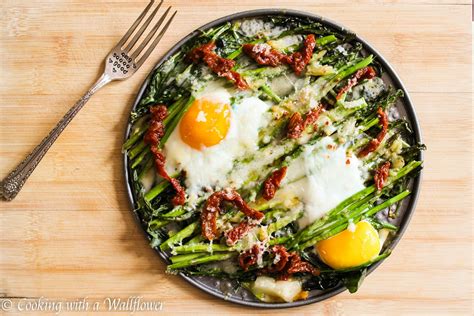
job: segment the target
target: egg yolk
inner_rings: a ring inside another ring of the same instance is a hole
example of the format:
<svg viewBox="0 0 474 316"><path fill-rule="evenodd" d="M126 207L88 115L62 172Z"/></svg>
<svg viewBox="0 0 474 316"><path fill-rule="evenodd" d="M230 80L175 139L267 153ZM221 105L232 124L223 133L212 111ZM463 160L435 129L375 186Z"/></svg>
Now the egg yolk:
<svg viewBox="0 0 474 316"><path fill-rule="evenodd" d="M193 148L200 150L204 147L211 147L221 142L227 135L230 125L231 107L227 104L204 99L196 99L193 103L183 117L180 124L180 131L181 139L187 144Z"/></svg>
<svg viewBox="0 0 474 316"><path fill-rule="evenodd" d="M369 223L364 221L361 221L355 225L355 229L347 229L330 238L321 241L316 244L316 247L318 254L322 261L334 269L344 269L358 266L368 262L375 258L379 253L381 249L381 244L377 230Z"/></svg>

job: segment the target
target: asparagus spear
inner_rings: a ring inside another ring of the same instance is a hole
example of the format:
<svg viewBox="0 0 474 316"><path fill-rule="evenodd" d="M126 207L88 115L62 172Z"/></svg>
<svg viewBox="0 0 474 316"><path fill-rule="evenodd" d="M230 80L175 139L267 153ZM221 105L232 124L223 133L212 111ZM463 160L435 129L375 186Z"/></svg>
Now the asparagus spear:
<svg viewBox="0 0 474 316"><path fill-rule="evenodd" d="M235 256L235 254L231 253L217 253L215 254L208 255L204 256L201 256L196 258L180 261L167 266L167 270L169 271L175 269L183 268L188 267L193 265L197 265L207 263L218 261L221 261L229 259Z"/></svg>
<svg viewBox="0 0 474 316"><path fill-rule="evenodd" d="M166 250L170 249L173 245L177 244L182 243L184 239L190 236L196 231L198 227L198 223L194 222L189 225L182 230L177 233L161 244L160 247L161 250Z"/></svg>

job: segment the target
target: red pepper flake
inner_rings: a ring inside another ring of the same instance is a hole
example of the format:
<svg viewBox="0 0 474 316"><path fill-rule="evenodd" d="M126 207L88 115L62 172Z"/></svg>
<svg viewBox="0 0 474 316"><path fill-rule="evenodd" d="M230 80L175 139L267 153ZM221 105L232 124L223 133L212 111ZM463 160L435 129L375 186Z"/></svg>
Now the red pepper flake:
<svg viewBox="0 0 474 316"><path fill-rule="evenodd" d="M297 273L310 273L314 275L319 275L320 271L315 267L308 262L302 260L297 252L293 252L289 253L286 248L282 245L277 245L272 248L272 252L275 254L275 258L278 258L278 260L268 267L260 270L260 273L278 273L278 279L283 280L287 280L292 274Z"/></svg>
<svg viewBox="0 0 474 316"><path fill-rule="evenodd" d="M370 67L365 67L361 69L359 69L343 88L339 91L336 97L336 100L338 100L350 89L357 84L360 80L365 79L370 79L374 77L375 77L376 73L374 69L375 68L368 66Z"/></svg>
<svg viewBox="0 0 474 316"><path fill-rule="evenodd" d="M239 264L243 269L244 271L248 271L249 267L256 264L258 260L258 256L260 255L260 247L256 244L250 249L246 251L241 253L238 258Z"/></svg>
<svg viewBox="0 0 474 316"><path fill-rule="evenodd" d="M389 176L389 172L391 165L392 164L388 161L379 166L375 171L374 178L374 180L377 191L381 191L384 186L385 182Z"/></svg>
<svg viewBox="0 0 474 316"><path fill-rule="evenodd" d="M264 44L247 44L243 45L243 51L253 59L260 65L267 65L275 67L283 63L288 65L293 68L294 72L299 76L311 59L313 54L313 51L316 45L315 34L308 34L304 41L303 46L300 50L289 55L286 55L274 49L270 48Z"/></svg>
<svg viewBox="0 0 474 316"><path fill-rule="evenodd" d="M359 158L367 156L370 153L376 150L377 149L387 133L388 129L388 118L386 114L380 106L377 111L377 112L379 119L379 124L381 125L381 129L377 136L368 143L358 154Z"/></svg>
<svg viewBox="0 0 474 316"><path fill-rule="evenodd" d="M159 149L159 143L164 134L164 128L163 121L168 114L167 109L163 104L150 107L151 119L150 125L144 137L144 142L150 145L150 149L154 157L155 166L159 174L165 179L171 183L176 192L176 194L172 200L173 205L183 205L185 201L185 192L178 180L170 177L165 170L165 157Z"/></svg>
<svg viewBox="0 0 474 316"><path fill-rule="evenodd" d="M273 172L265 181L263 185L263 198L266 200L271 200L275 195L276 191L279 187L281 182L285 176L287 171L287 167L285 166Z"/></svg>
<svg viewBox="0 0 474 316"><path fill-rule="evenodd" d="M218 55L214 52L215 44L213 41L210 42L197 47L190 51L188 55L188 59L195 63L202 61L214 72L219 76L227 79L233 81L237 88L243 90L248 88L248 84L246 82L239 73L232 70L235 65L235 61L233 60L224 58Z"/></svg>
<svg viewBox="0 0 474 316"><path fill-rule="evenodd" d="M263 218L264 214L249 207L236 190L228 188L214 193L207 200L201 214L201 220L202 236L208 240L213 240L218 236L216 220L218 215L221 211L221 203L225 201L233 203L235 206L247 216L254 219L259 220Z"/></svg>
<svg viewBox="0 0 474 316"><path fill-rule="evenodd" d="M252 224L247 221L241 221L237 226L226 232L226 243L229 247L234 245L240 240L254 227L255 227L255 224Z"/></svg>
<svg viewBox="0 0 474 316"><path fill-rule="evenodd" d="M346 165L350 165L350 159L346 159Z"/></svg>

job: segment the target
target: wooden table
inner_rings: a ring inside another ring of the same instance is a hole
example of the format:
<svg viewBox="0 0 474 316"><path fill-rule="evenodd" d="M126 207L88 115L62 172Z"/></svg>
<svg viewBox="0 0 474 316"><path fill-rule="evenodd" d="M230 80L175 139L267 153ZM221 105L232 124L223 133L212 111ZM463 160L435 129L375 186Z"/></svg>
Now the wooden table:
<svg viewBox="0 0 474 316"><path fill-rule="evenodd" d="M132 79L108 86L92 99L53 146L15 201L1 203L1 275L0 296L12 300L13 309L26 298L66 301L81 298L101 301L107 297L143 296L146 300L163 301L163 312L284 314L290 312L308 314L350 315L355 314L467 314L472 307L472 102L470 0L395 0L379 3L369 0L316 2L311 0L295 2L246 0L232 1L169 1L179 12L169 32L151 58ZM404 237L390 258L368 279L356 295L344 293L318 304L280 311L251 309L218 300L196 289L178 277L165 275L163 263L149 246L131 214L125 190L121 156L121 146L131 104L140 85L155 62L179 39L204 23L234 12L267 7L288 7L322 15L344 24L374 45L392 64L403 80L414 101L427 148L421 196L416 212ZM132 22L145 5L146 1L32 0L28 1L6 0L2 2L0 46L2 60L0 85L1 123L1 176L6 175L42 138L96 77L103 58Z"/></svg>

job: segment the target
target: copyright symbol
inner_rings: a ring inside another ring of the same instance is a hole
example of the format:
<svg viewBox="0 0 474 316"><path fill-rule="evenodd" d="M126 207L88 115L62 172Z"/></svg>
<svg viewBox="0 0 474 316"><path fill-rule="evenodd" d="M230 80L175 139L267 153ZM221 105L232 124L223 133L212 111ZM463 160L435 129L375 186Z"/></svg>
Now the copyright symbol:
<svg viewBox="0 0 474 316"><path fill-rule="evenodd" d="M1 301L1 310L6 311L7 311L11 310L12 306L12 301L8 299L5 299Z"/></svg>

